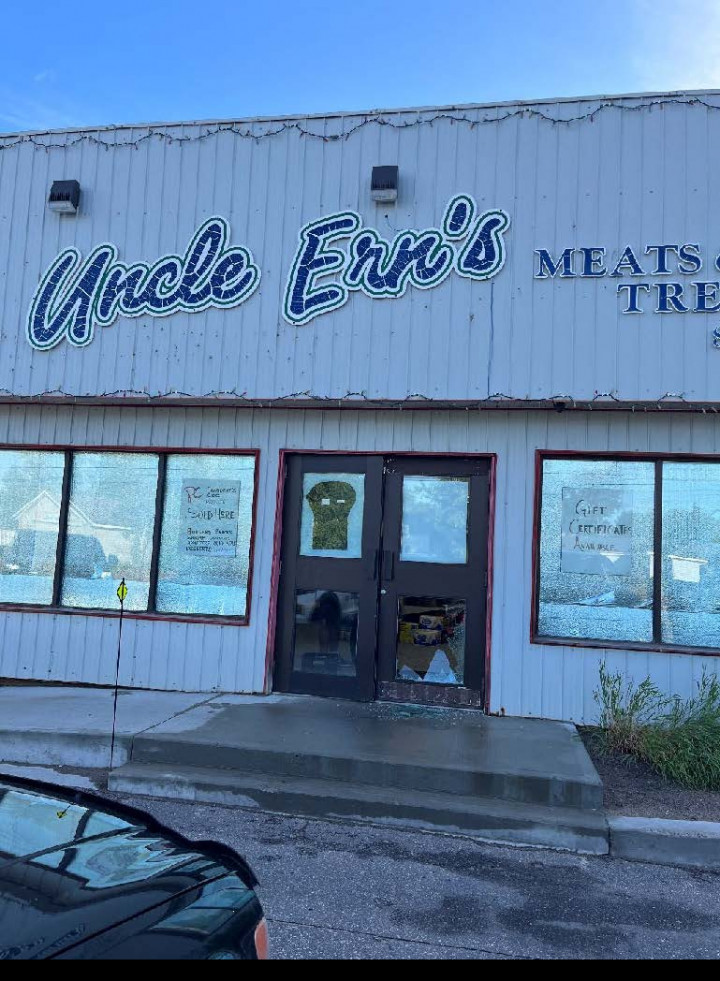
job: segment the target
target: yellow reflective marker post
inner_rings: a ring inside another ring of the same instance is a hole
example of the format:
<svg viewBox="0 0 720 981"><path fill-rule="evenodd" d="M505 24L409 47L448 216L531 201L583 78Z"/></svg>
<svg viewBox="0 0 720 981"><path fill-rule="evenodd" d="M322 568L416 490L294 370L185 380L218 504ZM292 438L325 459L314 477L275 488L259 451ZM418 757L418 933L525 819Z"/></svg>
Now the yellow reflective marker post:
<svg viewBox="0 0 720 981"><path fill-rule="evenodd" d="M120 603L120 609L118 641L113 709L112 728L110 752L110 768L113 768L116 725L117 706L118 696L119 672L124 607L124 602L128 594L128 589L123 577L117 589L116 594Z"/></svg>

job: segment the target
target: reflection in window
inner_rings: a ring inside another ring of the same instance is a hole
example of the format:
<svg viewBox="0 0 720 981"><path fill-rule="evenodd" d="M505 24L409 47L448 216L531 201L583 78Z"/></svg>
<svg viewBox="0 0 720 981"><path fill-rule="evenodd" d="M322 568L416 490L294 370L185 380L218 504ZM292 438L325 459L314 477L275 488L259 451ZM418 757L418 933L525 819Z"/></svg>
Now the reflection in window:
<svg viewBox="0 0 720 981"><path fill-rule="evenodd" d="M543 463L540 545L539 635L617 641L648 642L652 640L654 483L654 463L580 459L545 459Z"/></svg>
<svg viewBox="0 0 720 981"><path fill-rule="evenodd" d="M0 455L0 602L50 605L52 601L64 467L64 454L55 452L15 451L3 451Z"/></svg>
<svg viewBox="0 0 720 981"><path fill-rule="evenodd" d="M402 540L400 556L401 561L447 564L463 564L467 562L469 479L465 477L404 476L403 481L402 526Z"/></svg>
<svg viewBox="0 0 720 981"><path fill-rule="evenodd" d="M188 872L188 885L195 880L191 873L198 867L208 862L196 853L180 850L151 833L135 830L126 833L120 832L104 838L88 840L85 835L82 849L71 845L60 851L60 863L58 863L58 852L40 855L33 859L33 863L54 867L62 866L64 874L82 880L86 888L99 890L112 888L136 882L144 882L176 868L178 876Z"/></svg>
<svg viewBox="0 0 720 981"><path fill-rule="evenodd" d="M255 457L251 455L173 455L168 457L163 511L156 607L159 612L233 616L245 616L247 612L247 595L253 510Z"/></svg>
<svg viewBox="0 0 720 981"><path fill-rule="evenodd" d="M131 610L147 610L158 470L157 455L130 453L76 453L73 459L72 475L62 585L62 604L71 607L107 609L117 607L116 591L119 578L125 578L128 590L125 608Z"/></svg>
<svg viewBox="0 0 720 981"><path fill-rule="evenodd" d="M399 599L396 676L398 681L421 682L429 684L462 684L464 680L465 638L465 601L460 599L406 596Z"/></svg>
<svg viewBox="0 0 720 981"><path fill-rule="evenodd" d="M296 594L294 653L293 669L298 672L350 677L355 677L357 670L358 594L328 590L299 590Z"/></svg>
<svg viewBox="0 0 720 981"><path fill-rule="evenodd" d="M364 500L364 475L357 473L316 474L306 473L303 478L300 555L335 558L359 558L362 554L362 531Z"/></svg>
<svg viewBox="0 0 720 981"><path fill-rule="evenodd" d="M720 465L701 463L663 463L663 522L662 601L662 640L666 643L688 646L720 648Z"/></svg>

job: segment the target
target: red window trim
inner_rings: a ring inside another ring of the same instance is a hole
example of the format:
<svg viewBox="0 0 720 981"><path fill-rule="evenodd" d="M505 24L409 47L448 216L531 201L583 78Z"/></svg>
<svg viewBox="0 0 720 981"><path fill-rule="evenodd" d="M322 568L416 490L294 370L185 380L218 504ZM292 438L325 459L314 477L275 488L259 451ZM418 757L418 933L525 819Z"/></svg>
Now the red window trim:
<svg viewBox="0 0 720 981"><path fill-rule="evenodd" d="M50 443L0 443L0 452L7 450L22 451L61 452L129 453L167 455L253 456L254 460L253 496L246 594L246 615L237 617L206 614L189 614L142 611L124 611L123 619L190 623L197 624L244 627L249 626L251 621L252 598L259 478L260 450L256 448L224 448L161 446L136 446L96 444ZM113 619L120 617L119 610L107 610L10 603L0 603L0 614L10 612L72 616L99 617Z"/></svg>
<svg viewBox="0 0 720 981"><path fill-rule="evenodd" d="M599 650L615 650L687 655L707 657L720 657L720 649L691 647L681 645L657 643L653 641L645 643L629 641L602 640L595 638L566 638L539 634L540 544L543 467L544 461L550 459L609 460L656 463L661 462L720 463L720 454L664 453L625 451L581 451L537 449L535 455L535 476L533 516L531 620L530 625L530 643L537 646L560 646Z"/></svg>

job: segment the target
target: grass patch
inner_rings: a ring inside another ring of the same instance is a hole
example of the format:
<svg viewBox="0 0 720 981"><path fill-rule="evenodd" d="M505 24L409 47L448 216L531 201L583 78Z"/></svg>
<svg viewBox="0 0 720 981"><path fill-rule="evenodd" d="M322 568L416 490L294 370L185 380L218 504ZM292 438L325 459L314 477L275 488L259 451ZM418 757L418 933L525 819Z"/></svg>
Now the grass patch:
<svg viewBox="0 0 720 981"><path fill-rule="evenodd" d="M604 663L600 666L600 683L594 697L600 708L600 728L597 741L601 751L611 754L627 755L643 761L664 777L689 789L720 791L720 680L704 672L695 695L687 700L663 694L649 678L636 685L618 673L610 673Z"/></svg>

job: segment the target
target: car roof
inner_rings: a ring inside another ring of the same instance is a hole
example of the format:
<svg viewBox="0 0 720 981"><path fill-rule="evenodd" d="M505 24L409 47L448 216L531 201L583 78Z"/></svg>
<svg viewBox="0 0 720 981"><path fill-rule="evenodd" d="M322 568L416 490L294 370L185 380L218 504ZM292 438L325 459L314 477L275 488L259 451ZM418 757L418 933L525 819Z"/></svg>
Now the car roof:
<svg viewBox="0 0 720 981"><path fill-rule="evenodd" d="M44 783L0 776L0 959L50 957L105 930L220 877L235 873L250 890L256 880L244 859L228 847L210 842L191 842L141 810L110 801L98 795L58 788Z"/></svg>

